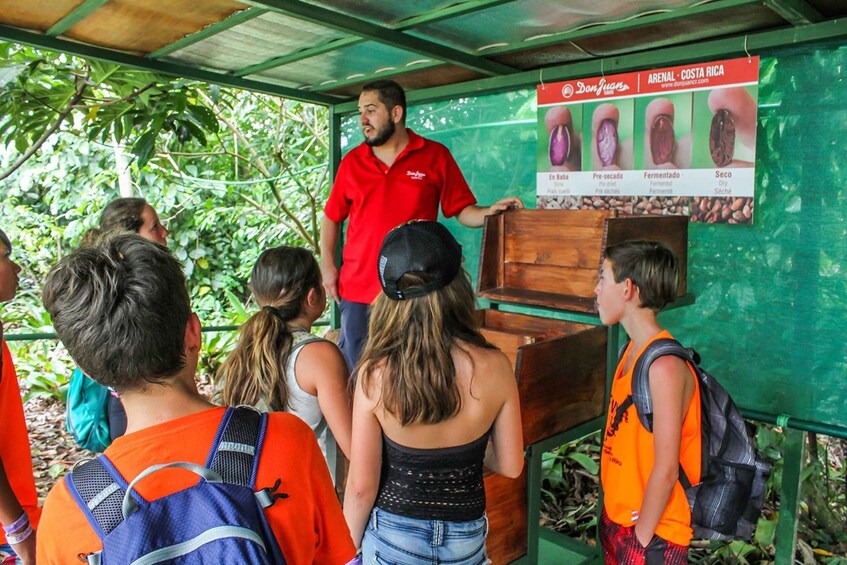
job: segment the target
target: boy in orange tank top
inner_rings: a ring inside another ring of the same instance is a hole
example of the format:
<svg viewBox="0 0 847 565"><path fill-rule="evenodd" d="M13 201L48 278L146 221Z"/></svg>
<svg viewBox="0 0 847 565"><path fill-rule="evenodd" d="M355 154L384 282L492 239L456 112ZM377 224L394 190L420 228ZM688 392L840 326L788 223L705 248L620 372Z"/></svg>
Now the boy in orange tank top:
<svg viewBox="0 0 847 565"><path fill-rule="evenodd" d="M657 339L672 337L658 323L657 314L676 297L679 274L678 260L668 248L659 242L630 241L608 247L595 292L600 319L606 325L621 324L631 340L619 362L612 385L610 403L601 457L601 481L604 491L604 505L599 528L606 564L681 564L687 562L688 546L692 537L690 510L684 491L678 480L680 464L689 477L700 477L700 406L696 375L682 359L670 356L659 357L649 368L649 386L653 401L654 432L650 433L640 422L634 405L625 408L624 401L632 393L632 375L635 362L650 343Z"/></svg>

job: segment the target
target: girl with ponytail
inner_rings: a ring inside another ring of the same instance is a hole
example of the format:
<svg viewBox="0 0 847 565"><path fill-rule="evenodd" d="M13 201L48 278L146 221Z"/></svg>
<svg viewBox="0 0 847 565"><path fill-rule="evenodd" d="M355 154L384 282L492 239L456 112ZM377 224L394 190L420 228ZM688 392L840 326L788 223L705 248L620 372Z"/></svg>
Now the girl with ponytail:
<svg viewBox="0 0 847 565"><path fill-rule="evenodd" d="M243 324L237 345L218 371L216 382L224 406L252 405L263 411L285 411L297 415L313 429L334 480L338 447L345 455L349 454L352 422L351 404L347 390L348 371L341 353L334 344L311 334L311 326L323 313L327 304L319 267L313 255L305 249L288 246L280 246L263 251L253 269L251 287L254 298L260 310Z"/></svg>

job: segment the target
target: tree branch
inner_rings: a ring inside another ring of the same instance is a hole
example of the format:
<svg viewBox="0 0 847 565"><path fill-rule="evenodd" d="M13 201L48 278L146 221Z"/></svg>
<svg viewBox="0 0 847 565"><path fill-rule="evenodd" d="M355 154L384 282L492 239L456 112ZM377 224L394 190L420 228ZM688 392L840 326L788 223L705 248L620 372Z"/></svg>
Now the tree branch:
<svg viewBox="0 0 847 565"><path fill-rule="evenodd" d="M130 102L140 94L145 91L158 85L159 84L155 82L147 85L140 89L132 91L134 92L122 98L116 98L103 100L103 99L95 97L84 97L88 100L98 101L97 103L89 105L83 104L77 107L88 109L95 106L100 107L110 106L124 102Z"/></svg>
<svg viewBox="0 0 847 565"><path fill-rule="evenodd" d="M58 118L52 126L44 131L41 136L5 171L0 172L0 180L3 180L11 175L39 150L52 134L56 132L72 111L81 98L88 85L87 80L79 80L75 93L68 102L65 107L59 114Z"/></svg>

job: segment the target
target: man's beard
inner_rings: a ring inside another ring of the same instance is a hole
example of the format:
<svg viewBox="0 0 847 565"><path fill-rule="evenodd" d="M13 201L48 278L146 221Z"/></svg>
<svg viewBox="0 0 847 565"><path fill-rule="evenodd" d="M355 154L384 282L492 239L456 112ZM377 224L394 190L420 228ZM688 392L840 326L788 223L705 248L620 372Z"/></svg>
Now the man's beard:
<svg viewBox="0 0 847 565"><path fill-rule="evenodd" d="M385 126L379 129L374 138L369 138L365 135L365 143L369 146L374 147L383 145L393 136L396 130L395 122L389 120L385 125Z"/></svg>

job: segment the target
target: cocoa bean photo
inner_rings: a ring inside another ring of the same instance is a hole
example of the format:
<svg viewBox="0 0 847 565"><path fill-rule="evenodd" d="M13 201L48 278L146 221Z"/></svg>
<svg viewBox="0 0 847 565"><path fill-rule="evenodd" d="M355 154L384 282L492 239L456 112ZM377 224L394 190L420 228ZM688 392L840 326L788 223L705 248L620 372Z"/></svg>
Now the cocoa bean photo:
<svg viewBox="0 0 847 565"><path fill-rule="evenodd" d="M598 128L596 138L598 156L603 166L609 166L615 164L618 148L618 136L616 123L611 119L606 118L602 121Z"/></svg>
<svg viewBox="0 0 847 565"><path fill-rule="evenodd" d="M709 138L709 146L712 159L717 167L724 167L730 164L733 158L735 145L735 125L731 114L726 109L719 109L712 119Z"/></svg>
<svg viewBox="0 0 847 565"><path fill-rule="evenodd" d="M571 140L569 127L566 125L559 124L550 132L549 151L549 156L551 165L558 166L564 165L568 158L570 152Z"/></svg>
<svg viewBox="0 0 847 565"><path fill-rule="evenodd" d="M650 132L650 147L653 163L657 165L669 162L672 157L675 144L673 121L671 117L665 114L661 114L654 119Z"/></svg>
<svg viewBox="0 0 847 565"><path fill-rule="evenodd" d="M691 222L710 223L751 224L752 220L753 201L751 197L692 197L690 208Z"/></svg>

